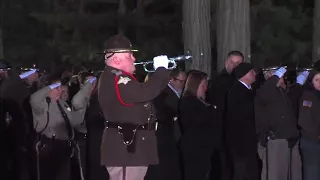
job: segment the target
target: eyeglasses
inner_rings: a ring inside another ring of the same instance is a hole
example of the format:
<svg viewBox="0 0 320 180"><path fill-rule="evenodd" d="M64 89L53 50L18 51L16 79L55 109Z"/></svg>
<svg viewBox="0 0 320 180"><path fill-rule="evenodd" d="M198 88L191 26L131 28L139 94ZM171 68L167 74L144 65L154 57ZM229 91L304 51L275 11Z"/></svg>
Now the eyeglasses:
<svg viewBox="0 0 320 180"><path fill-rule="evenodd" d="M235 66L239 65L240 64L242 63L240 62L235 62L235 61L230 59L229 61L230 63L231 64Z"/></svg>
<svg viewBox="0 0 320 180"><path fill-rule="evenodd" d="M186 80L182 80L178 78L172 78L180 82L181 83L185 83Z"/></svg>

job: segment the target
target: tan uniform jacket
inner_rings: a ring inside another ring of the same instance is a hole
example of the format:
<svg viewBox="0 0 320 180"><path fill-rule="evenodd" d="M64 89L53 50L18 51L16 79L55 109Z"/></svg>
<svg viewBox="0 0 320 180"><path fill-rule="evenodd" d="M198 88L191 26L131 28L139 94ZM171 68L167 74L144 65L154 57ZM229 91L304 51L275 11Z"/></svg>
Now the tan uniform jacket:
<svg viewBox="0 0 320 180"><path fill-rule="evenodd" d="M86 82L83 87L79 90L77 94L76 93L72 99L72 101L73 111L78 112L73 115L75 115L74 118L78 118L82 123L76 126L75 129L77 131L83 133L87 133L86 125L85 120L86 117L85 116L87 108L88 104L89 106L90 95L89 95L91 88L92 90L92 85L90 82Z"/></svg>
<svg viewBox="0 0 320 180"><path fill-rule="evenodd" d="M44 87L31 95L30 99L30 103L32 108L34 127L37 132L42 134L49 138L55 137L57 139L64 140L68 140L68 132L62 115L58 107L57 102L50 100L49 105L46 99L48 94L50 90L50 87ZM80 124L81 120L77 118L74 118L74 113L66 102L60 99L59 102L66 114L67 114L72 127L74 127Z"/></svg>

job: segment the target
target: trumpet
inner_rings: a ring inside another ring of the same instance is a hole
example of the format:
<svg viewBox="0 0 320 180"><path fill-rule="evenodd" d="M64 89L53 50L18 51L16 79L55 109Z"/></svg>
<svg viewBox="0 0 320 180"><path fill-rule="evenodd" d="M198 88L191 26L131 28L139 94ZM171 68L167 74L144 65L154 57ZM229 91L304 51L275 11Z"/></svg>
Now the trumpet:
<svg viewBox="0 0 320 180"><path fill-rule="evenodd" d="M297 72L309 71L308 72L315 70L314 69L313 67L312 67L308 68L297 68Z"/></svg>
<svg viewBox="0 0 320 180"><path fill-rule="evenodd" d="M313 67L307 68L301 68L297 67L292 69L293 70L295 69L297 73L299 73L305 71L309 71L309 72L314 70L314 69ZM281 66L273 66L275 67L264 68L261 70L265 73L269 71L275 71L281 67L283 67ZM283 66L285 68L289 68L287 66Z"/></svg>
<svg viewBox="0 0 320 180"><path fill-rule="evenodd" d="M169 62L168 69L173 70L171 69L175 69L177 66L177 65L176 61L180 61L191 60L192 58L192 56L190 55L182 55L180 56L169 58ZM148 72L155 72L154 68L153 67L152 65L152 69L148 69L148 65L149 66L153 64L153 61L148 61L146 62L142 62L134 63L134 65L142 65L145 71Z"/></svg>
<svg viewBox="0 0 320 180"><path fill-rule="evenodd" d="M269 71L275 71L282 67L287 68L287 66L274 66L272 67L264 68L261 70L265 73Z"/></svg>

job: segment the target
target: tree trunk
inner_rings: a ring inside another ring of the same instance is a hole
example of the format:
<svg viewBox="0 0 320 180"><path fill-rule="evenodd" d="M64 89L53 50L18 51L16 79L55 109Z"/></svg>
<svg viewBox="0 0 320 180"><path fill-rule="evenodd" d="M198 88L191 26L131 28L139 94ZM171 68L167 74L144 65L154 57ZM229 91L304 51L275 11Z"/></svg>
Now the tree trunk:
<svg viewBox="0 0 320 180"><path fill-rule="evenodd" d="M218 51L217 60L217 70L221 70L225 67L225 62L228 52L235 50L241 51L244 55L246 62L250 62L250 4L249 0L218 0L217 11L217 53Z"/></svg>
<svg viewBox="0 0 320 180"><path fill-rule="evenodd" d="M314 62L318 60L320 60L320 2L319 0L315 0L314 10L313 25L313 48L312 59Z"/></svg>
<svg viewBox="0 0 320 180"><path fill-rule="evenodd" d="M3 59L4 59L4 52L3 49L4 51L3 45L4 47L3 42L3 33L1 25L0 27L0 60Z"/></svg>
<svg viewBox="0 0 320 180"><path fill-rule="evenodd" d="M125 0L119 0L118 12L118 16L121 17L123 17L126 13L126 7ZM123 18L118 18L118 33L121 34L125 34L125 23L122 21L120 20Z"/></svg>
<svg viewBox="0 0 320 180"><path fill-rule="evenodd" d="M144 42L144 38L145 34L144 33L145 29L143 28L138 24L138 26L137 24L135 30L136 38L135 36L136 43L140 45ZM145 6L144 4L144 0L137 0L136 13L137 19L142 20L144 19L144 10Z"/></svg>
<svg viewBox="0 0 320 180"><path fill-rule="evenodd" d="M3 59L4 59L4 47L3 38L4 40L3 36L4 38L3 34L3 30L2 28L3 26L3 22L4 18L1 18L0 21L0 60ZM2 1L0 5L1 5L1 8L0 8L2 12L5 10L5 1L3 0Z"/></svg>
<svg viewBox="0 0 320 180"><path fill-rule="evenodd" d="M184 46L185 52L190 50L192 57L193 55L192 63L186 61L186 69L194 69L199 70L205 72L209 75L211 75L211 59L212 59L211 55L210 28L211 16L210 5L210 0L183 0L183 32Z"/></svg>

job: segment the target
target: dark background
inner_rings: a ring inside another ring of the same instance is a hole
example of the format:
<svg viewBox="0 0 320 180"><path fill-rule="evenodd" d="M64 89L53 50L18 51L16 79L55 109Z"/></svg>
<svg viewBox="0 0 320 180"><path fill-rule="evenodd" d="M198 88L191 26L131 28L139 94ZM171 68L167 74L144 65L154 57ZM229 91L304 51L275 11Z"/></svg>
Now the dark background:
<svg viewBox="0 0 320 180"><path fill-rule="evenodd" d="M120 31L130 38L134 47L141 51L136 54L137 60L151 60L155 55L166 54L171 57L183 54L182 17L182 0L140 0L144 6L139 9L138 0L125 0L125 13L118 15L119 1L114 0L14 0L1 0L1 16L2 38L4 54L4 59L15 65L30 67L34 64L41 68L52 70L58 67L84 64L94 69L103 69L103 57L97 53L104 51L104 42L111 36ZM312 27L313 7L314 0L251 0L251 40L252 62L260 64L266 61L284 62L294 62L298 64L311 64ZM212 0L212 16L211 29L213 56L212 61L216 61L216 44L215 40L216 32L216 1Z"/></svg>

